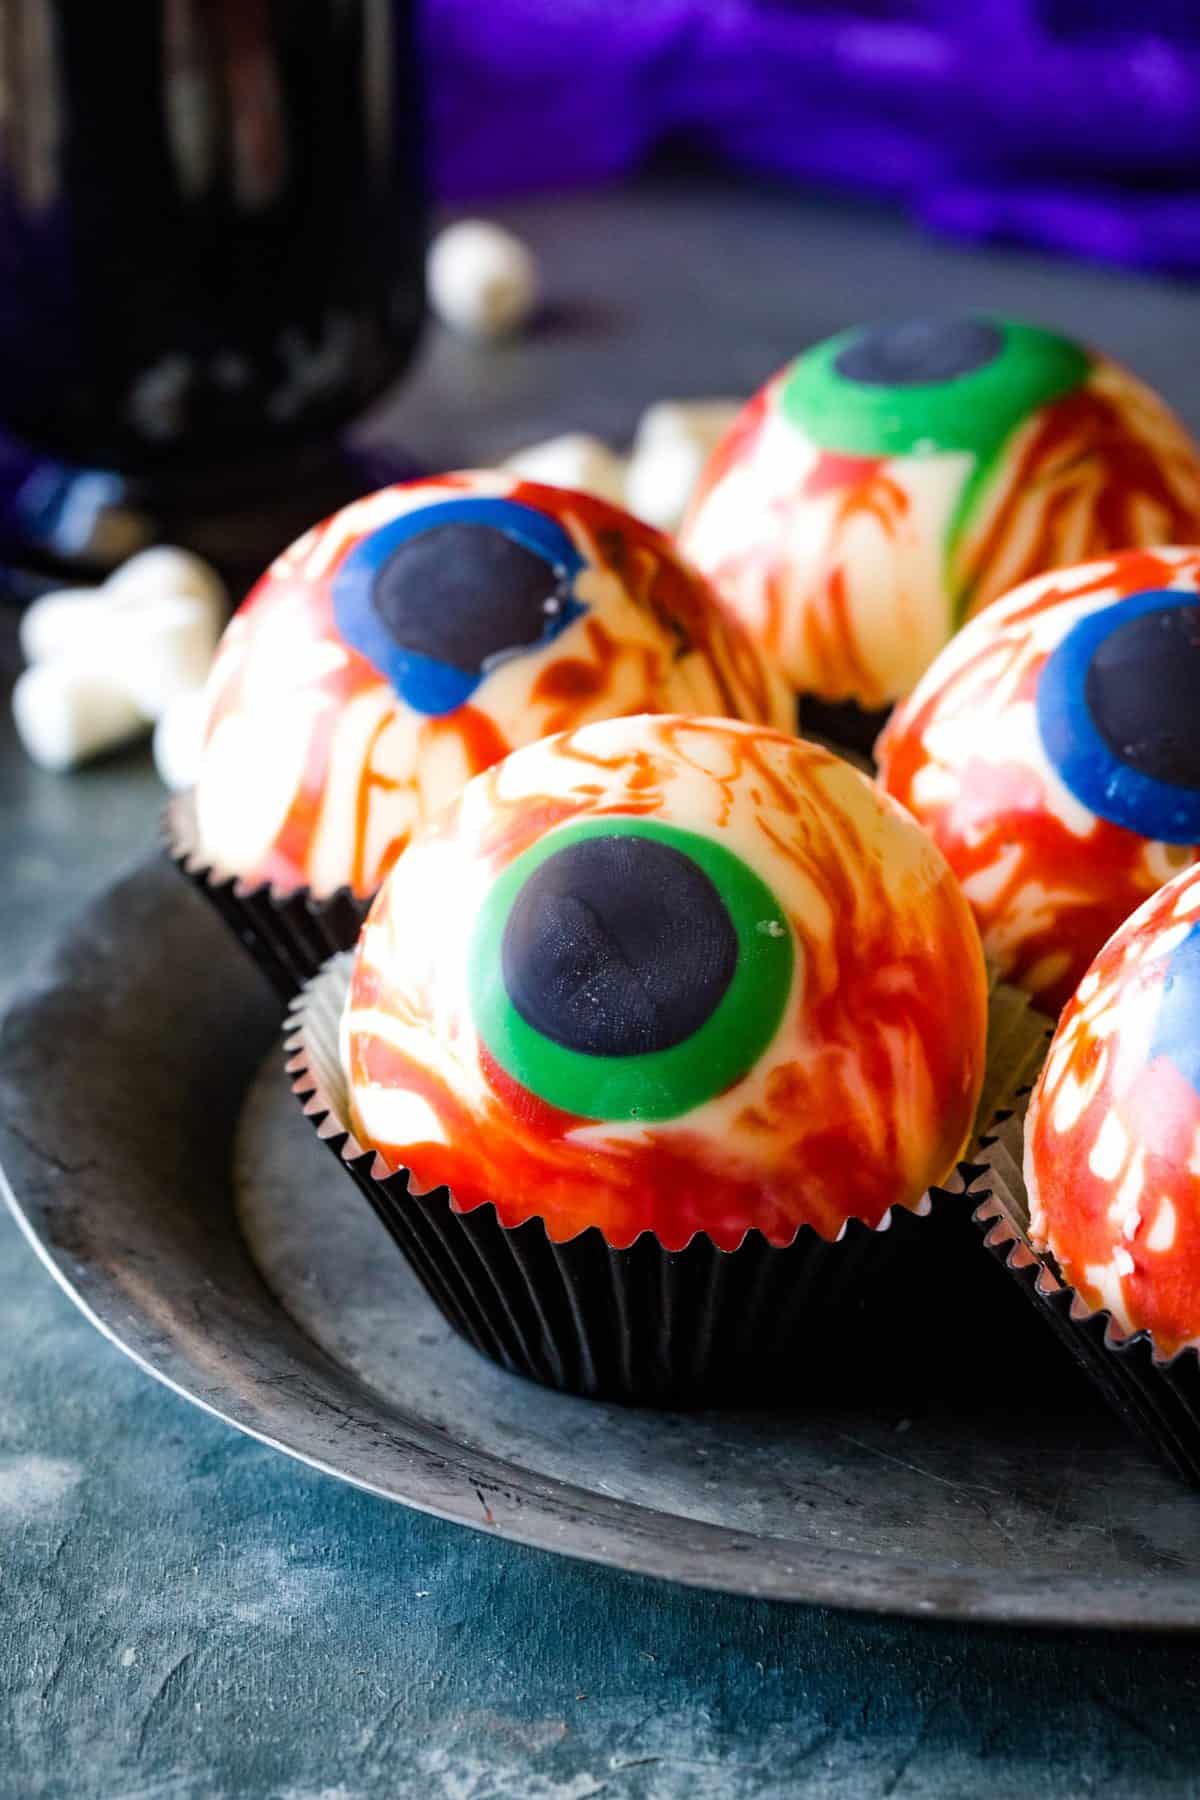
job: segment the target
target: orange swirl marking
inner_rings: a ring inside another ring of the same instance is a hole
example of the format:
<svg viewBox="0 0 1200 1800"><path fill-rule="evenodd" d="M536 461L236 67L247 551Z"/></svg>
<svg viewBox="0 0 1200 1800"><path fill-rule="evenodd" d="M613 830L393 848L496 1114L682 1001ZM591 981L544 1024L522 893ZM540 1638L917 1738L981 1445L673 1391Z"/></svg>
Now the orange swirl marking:
<svg viewBox="0 0 1200 1800"><path fill-rule="evenodd" d="M1188 458L1170 459L1155 437L1138 435L1139 418L1118 397L1127 380L1112 394L1089 385L1072 391L1042 409L1013 443L996 492L979 525L966 533L959 548L957 581L971 597L969 611L972 616L1010 588L1076 557L1096 557L1137 544L1148 536L1146 516L1153 520L1153 536L1163 544L1186 543L1200 536L1200 481ZM1084 528L1077 544L1069 535L1070 514L1077 505L1085 510Z"/></svg>

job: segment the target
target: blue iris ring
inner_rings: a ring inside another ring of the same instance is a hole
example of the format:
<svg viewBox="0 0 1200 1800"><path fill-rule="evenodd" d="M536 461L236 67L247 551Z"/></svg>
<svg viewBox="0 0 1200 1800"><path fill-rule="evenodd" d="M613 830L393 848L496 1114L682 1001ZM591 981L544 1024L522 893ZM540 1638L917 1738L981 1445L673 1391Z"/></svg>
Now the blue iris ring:
<svg viewBox="0 0 1200 1800"><path fill-rule="evenodd" d="M386 678L411 709L429 717L447 714L466 702L500 661L545 647L588 609L571 592L585 560L562 525L544 512L502 497L466 496L439 500L393 519L357 543L336 572L332 585L334 615L341 636ZM430 654L427 641L443 626L453 641L455 618L467 599L481 597L467 584L453 592L454 560L445 569L450 591L424 596L418 587L407 600L412 610L408 635L427 642L404 642L405 633L380 610L381 587L394 575L398 558L406 549L435 548L432 534L451 532L461 545L463 528L499 537L545 567L545 597L517 635L501 633L501 641L486 640L485 653L468 658Z"/></svg>
<svg viewBox="0 0 1200 1800"><path fill-rule="evenodd" d="M1075 798L1102 819L1152 840L1187 845L1200 844L1200 787L1148 774L1115 747L1095 716L1088 695L1094 657L1113 636L1138 620L1157 614L1194 614L1200 602L1194 592L1164 589L1146 591L1115 602L1079 620L1052 653L1042 671L1036 697L1036 714L1042 745L1052 767ZM1191 730L1200 738L1200 687L1198 683ZM1148 712L1152 713L1157 699L1152 681L1144 685ZM1200 683L1200 653L1194 663Z"/></svg>
<svg viewBox="0 0 1200 1800"><path fill-rule="evenodd" d="M1159 1010L1147 1060L1166 1057L1192 1089L1200 1096L1200 924L1193 924L1185 937L1168 956L1163 976Z"/></svg>

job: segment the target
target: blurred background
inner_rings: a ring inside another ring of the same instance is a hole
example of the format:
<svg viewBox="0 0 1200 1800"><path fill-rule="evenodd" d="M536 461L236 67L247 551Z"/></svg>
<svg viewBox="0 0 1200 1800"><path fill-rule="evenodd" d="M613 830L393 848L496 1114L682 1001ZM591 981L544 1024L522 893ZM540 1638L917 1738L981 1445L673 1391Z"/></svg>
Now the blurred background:
<svg viewBox="0 0 1200 1800"><path fill-rule="evenodd" d="M411 365L420 332L424 246L430 207L493 211L532 196L572 195L568 211L543 212L549 258L562 238L584 239L568 281L542 282L541 345L620 334L629 367L646 362L633 311L682 255L692 290L739 280L744 314L726 360L712 347L686 377L640 368L644 403L667 391L749 389L771 371L753 347L765 278L779 319L781 282L826 283L826 303L809 325L800 288L780 361L817 333L896 308L896 243L884 219L953 241L1012 245L1185 279L1200 271L1200 13L1191 0L984 0L966 8L941 0L642 0L492 0L426 0L418 15L406 0L128 0L119 18L75 0L1 0L0 30L0 540L18 563L109 566L155 536L189 543L244 576L304 525L365 485L493 451L464 418L426 443L419 415L347 445L346 428ZM704 201L646 224L615 225L594 196L649 177ZM776 270L719 265L716 250L742 221L748 240L764 205L772 210ZM537 425L632 431L633 418L587 421L583 367L578 404ZM619 304L588 272L597 236L624 268ZM1081 284L1069 329L1095 336ZM916 296L918 311L956 301L942 292ZM1001 300L976 279L975 303Z"/></svg>
<svg viewBox="0 0 1200 1800"><path fill-rule="evenodd" d="M931 228L979 240L1016 239L1070 254L1185 272L1200 269L1200 10L1189 0L980 0L968 7L946 0L653 0L625 10L601 0L498 0L482 33L473 0L431 0L426 13L434 176L438 194L455 201L545 186L594 183L626 175L663 146L756 176L885 198Z"/></svg>

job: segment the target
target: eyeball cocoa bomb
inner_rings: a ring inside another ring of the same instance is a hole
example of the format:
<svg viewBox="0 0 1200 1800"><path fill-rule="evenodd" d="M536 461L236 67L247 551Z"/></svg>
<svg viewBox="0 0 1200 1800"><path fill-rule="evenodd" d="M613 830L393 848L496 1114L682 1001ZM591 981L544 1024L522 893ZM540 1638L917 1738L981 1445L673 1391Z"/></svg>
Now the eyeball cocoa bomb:
<svg viewBox="0 0 1200 1800"><path fill-rule="evenodd" d="M1107 938L1146 897L1200 853L1200 548L1134 551L1038 578L988 608L943 651L909 700L894 714L878 745L880 780L930 832L960 880L978 919L986 951L998 971L1054 1011L1066 1000Z"/></svg>
<svg viewBox="0 0 1200 1800"><path fill-rule="evenodd" d="M423 1192L445 1182L462 1212L491 1200L506 1228L537 1215L557 1242L595 1225L615 1248L651 1230L666 1249L682 1248L697 1231L733 1250L752 1226L781 1246L805 1223L832 1240L852 1216L876 1226L892 1206L911 1207L954 1166L971 1126L983 1070L987 990L977 933L959 888L926 835L857 770L815 746L757 726L664 716L595 724L519 751L475 781L406 851L380 892L359 944L344 1028L355 1134Z"/></svg>
<svg viewBox="0 0 1200 1800"><path fill-rule="evenodd" d="M797 358L754 397L708 464L681 534L682 545L800 692L875 709L906 695L960 624L1018 582L1052 568L1120 547L1200 539L1200 450L1158 397L1114 362L1058 334L997 316L860 327L825 341Z"/></svg>
<svg viewBox="0 0 1200 1800"><path fill-rule="evenodd" d="M1168 1357L1185 1344L1200 1344L1200 870L1188 870L1159 891L1116 933L1095 960L1063 1014L1029 1110L1026 1129L1026 1178L1031 1204L1030 1230L1036 1247L1053 1255L1065 1279L1093 1310L1108 1309L1122 1332L1150 1331L1157 1352Z"/></svg>
<svg viewBox="0 0 1200 1800"><path fill-rule="evenodd" d="M587 720L632 712L680 709L786 724L791 704L736 624L725 620L703 581L683 564L664 537L602 501L499 473L465 473L385 489L348 507L303 537L277 560L229 624L210 681L207 733L195 799L200 851L221 873L327 896L343 885L368 897L422 819L477 773L518 745Z"/></svg>

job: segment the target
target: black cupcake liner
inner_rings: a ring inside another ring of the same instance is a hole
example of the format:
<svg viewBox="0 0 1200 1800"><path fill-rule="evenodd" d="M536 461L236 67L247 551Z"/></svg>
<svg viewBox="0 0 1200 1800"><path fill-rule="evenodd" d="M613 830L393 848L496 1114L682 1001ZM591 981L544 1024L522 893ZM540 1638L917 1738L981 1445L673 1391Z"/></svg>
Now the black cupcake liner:
<svg viewBox="0 0 1200 1800"><path fill-rule="evenodd" d="M800 695L798 702L798 729L803 736L820 742L845 754L858 766L873 774L875 745L893 710L889 705L879 709L864 709L856 701L830 702L808 695Z"/></svg>
<svg viewBox="0 0 1200 1800"><path fill-rule="evenodd" d="M172 862L220 916L284 1002L290 1001L334 953L354 947L371 903L345 887L318 899L307 886L286 893L265 882L250 887L235 877L221 875L205 859L198 846L194 800L190 792L174 795L162 815L162 837Z"/></svg>
<svg viewBox="0 0 1200 1800"><path fill-rule="evenodd" d="M337 1039L351 959L339 956L293 1002L285 1038L288 1071L306 1116L366 1198L451 1326L478 1350L510 1371L572 1394L649 1405L698 1406L722 1403L826 1399L854 1373L877 1370L891 1335L886 1297L900 1290L890 1278L899 1255L922 1242L933 1201L928 1195L917 1210L895 1209L875 1229L853 1219L833 1242L806 1226L783 1248L752 1230L735 1251L721 1250L700 1232L681 1251L667 1251L649 1231L627 1248L612 1248L595 1226L564 1242L553 1241L540 1218L505 1228L491 1203L458 1213L446 1187L414 1195L403 1172L389 1174L374 1153L363 1150L345 1124L348 1110ZM962 1208L961 1197L944 1196L943 1205Z"/></svg>
<svg viewBox="0 0 1200 1800"><path fill-rule="evenodd" d="M988 1251L1001 1264L1109 1407L1188 1483L1200 1488L1200 1352L1187 1346L1168 1359L1159 1355L1148 1332L1124 1333L1108 1310L1093 1310L1080 1293L1064 1281L1051 1255L1038 1252L1029 1240L1028 1197L1023 1174L1022 1151L1029 1092L1024 1092L1014 1110L997 1115L972 1165L963 1169L962 1192L975 1203L971 1218Z"/></svg>
<svg viewBox="0 0 1200 1800"><path fill-rule="evenodd" d="M930 1337L974 1347L1013 1333L1015 1311L1018 1331L1024 1317L1007 1281L978 1252L978 1229L972 1221L972 1206L962 1200L965 1184L978 1173L971 1160L962 1161L947 1180L944 1191L958 1203L938 1206L923 1243L921 1265L907 1275L909 1297L914 1311L931 1321L927 1327ZM1042 1064L1053 1029L1052 1022L1036 1010L1022 990L993 980L989 990L987 1047L985 1071L967 1158L976 1156L985 1130L1002 1110L1011 1108L1029 1087Z"/></svg>

